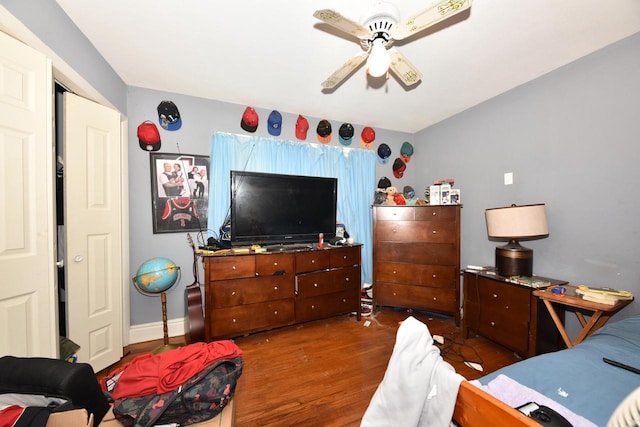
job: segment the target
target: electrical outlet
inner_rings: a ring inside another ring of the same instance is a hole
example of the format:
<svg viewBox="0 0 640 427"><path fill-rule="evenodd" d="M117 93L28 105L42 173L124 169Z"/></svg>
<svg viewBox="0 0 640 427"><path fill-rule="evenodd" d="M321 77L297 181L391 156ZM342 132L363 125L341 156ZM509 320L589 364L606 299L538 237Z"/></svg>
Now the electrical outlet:
<svg viewBox="0 0 640 427"><path fill-rule="evenodd" d="M512 185L513 183L513 174L512 172L508 172L504 174L504 185Z"/></svg>

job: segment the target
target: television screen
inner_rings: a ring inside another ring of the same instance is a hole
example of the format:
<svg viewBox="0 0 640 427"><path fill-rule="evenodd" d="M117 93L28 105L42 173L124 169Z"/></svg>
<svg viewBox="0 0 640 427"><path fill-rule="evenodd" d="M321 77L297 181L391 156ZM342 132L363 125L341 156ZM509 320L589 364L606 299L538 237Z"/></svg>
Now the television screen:
<svg viewBox="0 0 640 427"><path fill-rule="evenodd" d="M231 245L312 243L318 241L319 234L323 233L325 241L336 236L337 178L332 178L236 171L231 171Z"/></svg>

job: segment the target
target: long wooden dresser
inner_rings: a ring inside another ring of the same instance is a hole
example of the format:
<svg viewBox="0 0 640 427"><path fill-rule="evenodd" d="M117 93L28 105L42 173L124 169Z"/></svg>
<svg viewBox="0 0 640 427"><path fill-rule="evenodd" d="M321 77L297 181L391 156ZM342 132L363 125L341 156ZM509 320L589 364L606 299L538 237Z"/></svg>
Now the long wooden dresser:
<svg viewBox="0 0 640 427"><path fill-rule="evenodd" d="M460 323L460 205L442 206L399 206L373 205L373 291L374 305L403 307L443 313L454 316L456 325Z"/></svg>
<svg viewBox="0 0 640 427"><path fill-rule="evenodd" d="M350 246L330 247L258 254L214 255L204 256L205 283L204 287L205 337L207 341L244 335L250 333L346 313L356 313L358 321L361 315L360 297L361 281L361 245L356 244Z"/></svg>

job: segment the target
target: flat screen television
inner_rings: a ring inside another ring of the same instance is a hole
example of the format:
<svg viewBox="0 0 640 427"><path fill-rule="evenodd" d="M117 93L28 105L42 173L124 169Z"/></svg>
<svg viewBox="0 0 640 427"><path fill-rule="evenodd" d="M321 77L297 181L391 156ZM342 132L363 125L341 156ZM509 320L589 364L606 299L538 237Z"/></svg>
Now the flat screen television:
<svg viewBox="0 0 640 427"><path fill-rule="evenodd" d="M325 241L334 238L336 233L337 183L337 178L276 174L241 171L231 171L230 176L231 205L230 209L231 235L231 246L238 246L255 244L270 245L304 244L318 242L319 234L323 233Z"/></svg>

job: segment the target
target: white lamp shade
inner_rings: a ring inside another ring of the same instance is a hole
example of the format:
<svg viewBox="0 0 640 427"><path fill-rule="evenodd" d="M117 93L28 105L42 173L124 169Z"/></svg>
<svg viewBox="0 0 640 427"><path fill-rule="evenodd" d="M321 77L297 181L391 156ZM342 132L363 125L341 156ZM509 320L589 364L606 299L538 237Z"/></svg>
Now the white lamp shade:
<svg viewBox="0 0 640 427"><path fill-rule="evenodd" d="M488 236L492 238L497 238L514 239L544 237L549 236L545 204L535 204L531 205L514 206L486 209L485 212Z"/></svg>

